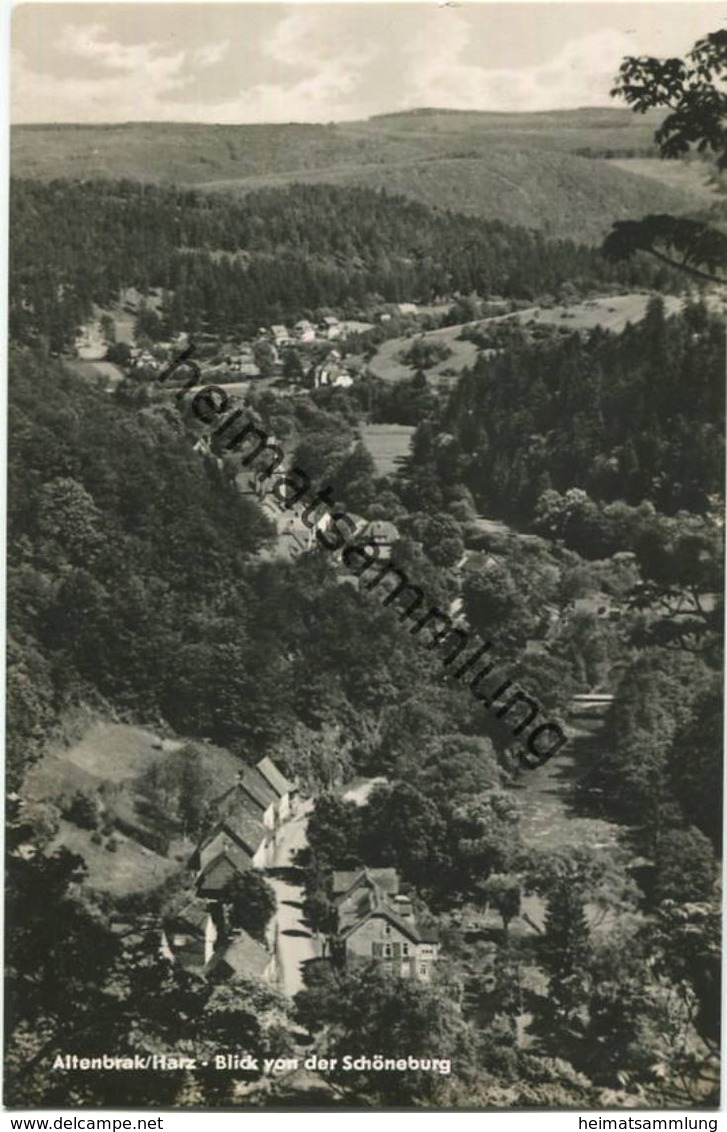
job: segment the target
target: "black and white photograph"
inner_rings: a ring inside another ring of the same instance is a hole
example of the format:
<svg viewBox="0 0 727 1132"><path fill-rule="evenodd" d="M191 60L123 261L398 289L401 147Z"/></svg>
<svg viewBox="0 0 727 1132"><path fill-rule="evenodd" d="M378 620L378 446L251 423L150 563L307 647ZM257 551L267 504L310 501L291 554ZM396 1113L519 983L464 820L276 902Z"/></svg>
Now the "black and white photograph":
<svg viewBox="0 0 727 1132"><path fill-rule="evenodd" d="M519 1113L526 1127L560 1113L559 1128L717 1129L721 1106L725 340L727 308L727 3L512 2L126 3L21 3L11 12L7 278L6 832L3 1108L12 1115L87 1112L86 1123L15 1119L6 1127L173 1129L179 1116L269 1113Z"/></svg>

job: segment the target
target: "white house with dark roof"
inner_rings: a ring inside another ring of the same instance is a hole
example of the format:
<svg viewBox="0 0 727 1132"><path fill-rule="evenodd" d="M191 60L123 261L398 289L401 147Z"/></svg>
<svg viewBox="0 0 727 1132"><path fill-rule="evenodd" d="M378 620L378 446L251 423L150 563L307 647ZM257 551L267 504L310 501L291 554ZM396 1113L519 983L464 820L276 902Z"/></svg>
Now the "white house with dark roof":
<svg viewBox="0 0 727 1132"><path fill-rule="evenodd" d="M268 783L277 796L277 815L280 822L285 821L294 810L298 796L298 787L284 776L270 758L266 756L256 764L256 770Z"/></svg>
<svg viewBox="0 0 727 1132"><path fill-rule="evenodd" d="M365 868L354 872L335 872L333 876L333 898L337 915L337 929L331 945L332 955L344 964L356 959L379 962L386 973L419 981L428 981L439 954L439 941L435 930L422 927L418 924L410 898L399 892L399 876L394 868L373 869Z"/></svg>

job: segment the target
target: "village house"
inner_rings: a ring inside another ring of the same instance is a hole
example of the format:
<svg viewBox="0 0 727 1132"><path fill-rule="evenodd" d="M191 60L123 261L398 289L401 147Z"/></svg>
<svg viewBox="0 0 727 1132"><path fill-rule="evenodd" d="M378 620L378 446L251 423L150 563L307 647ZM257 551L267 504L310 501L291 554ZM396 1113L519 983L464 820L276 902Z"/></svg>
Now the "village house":
<svg viewBox="0 0 727 1132"><path fill-rule="evenodd" d="M253 813L245 798L233 798L234 804L219 811L218 821L213 832L208 835L204 843L209 846L220 833L225 832L235 845L249 856L251 867L257 868L262 867L267 863L267 844L270 839L268 830Z"/></svg>
<svg viewBox="0 0 727 1132"><path fill-rule="evenodd" d="M314 325L308 320L304 319L298 321L295 325L294 330L296 339L300 342L313 342L316 337L316 331Z"/></svg>
<svg viewBox="0 0 727 1132"><path fill-rule="evenodd" d="M280 324L271 325L270 332L274 345L278 347L286 346L291 344L291 337L286 327Z"/></svg>
<svg viewBox="0 0 727 1132"><path fill-rule="evenodd" d="M342 364L340 352L333 349L326 359L313 369L313 382L314 388L327 385L335 387L349 388L354 384L354 379L348 369Z"/></svg>
<svg viewBox="0 0 727 1132"><path fill-rule="evenodd" d="M241 875L253 866L252 859L247 851L239 847L229 835L222 831L216 834L211 843L199 852L199 870L196 883L197 894L201 897L212 900L219 899L223 891L236 875Z"/></svg>
<svg viewBox="0 0 727 1132"><path fill-rule="evenodd" d="M273 985L277 980L277 966L274 951L270 951L241 928L226 932L222 913L201 899L194 898L179 902L180 907L171 909L163 919L160 952L167 960L214 982L219 982L236 977L255 977Z"/></svg>
<svg viewBox="0 0 727 1132"><path fill-rule="evenodd" d="M164 957L188 970L201 971L213 956L218 937L218 929L206 902L197 898L184 897L180 907L173 908L164 918L162 923L161 952Z"/></svg>
<svg viewBox="0 0 727 1132"><path fill-rule="evenodd" d="M273 831L277 823L277 796L263 775L256 768L248 767L239 774L237 783L233 790L237 791L240 796L247 799L247 808L268 830Z"/></svg>
<svg viewBox="0 0 727 1132"><path fill-rule="evenodd" d="M361 534L361 539L374 545L378 552L378 562L390 561L393 547L399 540L400 536L397 528L392 522L384 520L373 520L366 524Z"/></svg>
<svg viewBox="0 0 727 1132"><path fill-rule="evenodd" d="M318 327L319 331L322 335L330 340L340 337L342 330L339 320L334 316L326 316L321 319Z"/></svg>
<svg viewBox="0 0 727 1132"><path fill-rule="evenodd" d="M295 810L298 798L298 786L287 779L280 771L271 759L266 756L256 764L256 769L265 779L278 797L277 810L279 823L285 821Z"/></svg>
<svg viewBox="0 0 727 1132"><path fill-rule="evenodd" d="M234 877L252 869L262 869L271 865L275 854L275 831L294 811L297 804L298 787L284 776L270 757L265 757L254 767L246 767L238 773L235 783L211 803L216 821L201 840L190 860L190 867L196 871L196 895L215 901Z"/></svg>
<svg viewBox="0 0 727 1132"><path fill-rule="evenodd" d="M278 978L277 964L274 952L269 951L260 943L240 928L232 934L227 944L214 953L207 965L205 975L210 981L220 982L237 977L252 977L260 979L272 985L276 983Z"/></svg>
<svg viewBox="0 0 727 1132"><path fill-rule="evenodd" d="M331 941L331 952L334 960L345 965L356 960L377 961L385 973L424 982L430 980L433 966L439 956L439 943L436 931L418 926L410 898L399 893L399 878L395 868L372 869L364 868L354 872L333 872L333 901L336 907L336 930Z"/></svg>

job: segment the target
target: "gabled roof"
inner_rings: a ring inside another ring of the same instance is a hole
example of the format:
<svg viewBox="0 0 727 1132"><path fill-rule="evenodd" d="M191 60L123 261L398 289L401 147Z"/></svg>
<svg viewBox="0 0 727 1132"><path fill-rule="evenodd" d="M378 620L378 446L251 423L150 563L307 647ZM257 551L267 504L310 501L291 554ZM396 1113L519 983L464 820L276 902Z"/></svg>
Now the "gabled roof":
<svg viewBox="0 0 727 1132"><path fill-rule="evenodd" d="M269 806L277 801L277 795L260 771L255 768L247 767L239 785L239 790L244 791L265 811Z"/></svg>
<svg viewBox="0 0 727 1132"><path fill-rule="evenodd" d="M253 856L267 837L265 827L249 810L244 804L245 799L240 799L243 804L238 806L222 819L221 825L230 835L237 842Z"/></svg>
<svg viewBox="0 0 727 1132"><path fill-rule="evenodd" d="M396 895L399 890L399 878L397 870L391 867L375 868L364 867L353 871L333 871L333 893L334 897L347 895L358 884L365 881L371 882L388 895Z"/></svg>
<svg viewBox="0 0 727 1132"><path fill-rule="evenodd" d="M171 929L183 926L189 927L194 932L203 936L209 914L207 905L204 901L194 898L190 899L187 897L186 902L180 901L177 908L172 907L163 919L163 923Z"/></svg>
<svg viewBox="0 0 727 1132"><path fill-rule="evenodd" d="M384 918L412 941L418 943L423 941L422 936L415 922L411 919L404 921L385 906L381 905L347 927L340 934L342 939L347 939L369 921L375 918Z"/></svg>
<svg viewBox="0 0 727 1132"><path fill-rule="evenodd" d="M262 945L241 929L226 949L218 952L211 959L207 966L207 972L235 975L252 975L258 977L263 977L271 961L271 956Z"/></svg>
<svg viewBox="0 0 727 1132"><path fill-rule="evenodd" d="M198 888L203 885L210 872L219 864L226 860L231 865L235 872L244 873L250 868L250 856L233 844L227 846L210 859L202 869L197 879Z"/></svg>
<svg viewBox="0 0 727 1132"><path fill-rule="evenodd" d="M199 865L200 869L205 869L213 861L225 852L227 848L233 847L234 843L228 834L219 827L199 850Z"/></svg>
<svg viewBox="0 0 727 1132"><path fill-rule="evenodd" d="M213 835L199 852L200 867L203 871L214 859L226 853L232 852L231 861L238 866L244 855L248 867L266 836L264 828L256 819L250 819L261 832L260 836L251 837L248 823L246 821L247 833L245 832L241 822L236 822L233 817L222 822Z"/></svg>
<svg viewBox="0 0 727 1132"><path fill-rule="evenodd" d="M290 793L296 789L293 783L284 777L270 758L266 756L256 764L256 769L266 780L271 787L279 797Z"/></svg>

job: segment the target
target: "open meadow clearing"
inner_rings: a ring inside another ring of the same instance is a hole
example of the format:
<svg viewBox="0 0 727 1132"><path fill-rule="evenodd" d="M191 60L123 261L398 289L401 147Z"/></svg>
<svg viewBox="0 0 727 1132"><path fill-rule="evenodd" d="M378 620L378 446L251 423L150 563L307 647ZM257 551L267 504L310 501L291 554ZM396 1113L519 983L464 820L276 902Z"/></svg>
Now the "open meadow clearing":
<svg viewBox="0 0 727 1132"><path fill-rule="evenodd" d="M366 447L373 457L377 475L393 475L399 468L402 460L409 455L411 438L414 431L412 426L389 424L367 424L360 427L361 436Z"/></svg>
<svg viewBox="0 0 727 1132"><path fill-rule="evenodd" d="M474 343L459 338L464 326L481 327L507 320L516 320L522 325L533 326L537 324L564 327L570 330L591 330L598 326L616 332L623 330L627 323L639 322L644 317L651 295L646 292L636 292L628 294L603 296L569 304L558 304L549 308L531 307L505 315L501 315L389 340L382 343L370 364L371 373L385 381L401 381L413 377L413 368L401 361L401 355L411 348L414 341L420 338L426 342L443 344L451 350L450 356L425 371L429 378L441 379L474 364L480 352ZM667 315L673 314L682 308L683 301L681 297L666 294L663 298Z"/></svg>

